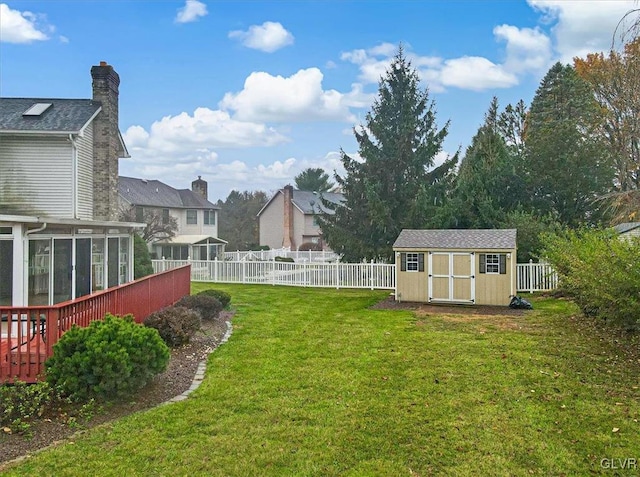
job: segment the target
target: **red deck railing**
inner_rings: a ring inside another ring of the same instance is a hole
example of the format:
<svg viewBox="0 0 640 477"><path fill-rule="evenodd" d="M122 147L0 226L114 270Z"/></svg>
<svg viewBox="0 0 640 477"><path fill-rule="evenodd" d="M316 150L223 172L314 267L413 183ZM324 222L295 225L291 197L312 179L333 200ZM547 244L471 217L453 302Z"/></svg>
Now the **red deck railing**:
<svg viewBox="0 0 640 477"><path fill-rule="evenodd" d="M19 381L33 383L41 379L44 371L44 363L53 353L53 346L65 332L75 325L86 327L93 321L103 319L106 313L123 316L131 313L139 324L150 314L174 303L184 296L190 294L190 265L151 275L126 284L73 300L60 303L52 306L0 307L0 383Z"/></svg>

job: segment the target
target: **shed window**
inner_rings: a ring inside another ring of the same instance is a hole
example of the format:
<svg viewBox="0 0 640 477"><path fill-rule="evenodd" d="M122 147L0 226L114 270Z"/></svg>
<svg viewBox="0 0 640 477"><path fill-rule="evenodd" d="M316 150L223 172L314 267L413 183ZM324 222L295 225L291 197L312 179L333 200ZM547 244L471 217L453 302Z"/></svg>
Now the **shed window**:
<svg viewBox="0 0 640 477"><path fill-rule="evenodd" d="M480 273L493 274L506 274L506 254L480 254Z"/></svg>
<svg viewBox="0 0 640 477"><path fill-rule="evenodd" d="M401 271L420 272L424 272L424 253L401 253Z"/></svg>

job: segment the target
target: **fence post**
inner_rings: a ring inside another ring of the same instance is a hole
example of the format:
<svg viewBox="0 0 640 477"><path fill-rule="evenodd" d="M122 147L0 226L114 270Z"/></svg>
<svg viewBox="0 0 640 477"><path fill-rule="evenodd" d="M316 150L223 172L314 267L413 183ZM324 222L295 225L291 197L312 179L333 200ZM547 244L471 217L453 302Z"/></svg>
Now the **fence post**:
<svg viewBox="0 0 640 477"><path fill-rule="evenodd" d="M369 273L370 279L370 289L373 290L374 290L374 273L373 275L374 267L374 261L372 258L370 261Z"/></svg>
<svg viewBox="0 0 640 477"><path fill-rule="evenodd" d="M213 275L214 281L215 282L217 283L218 279L218 260L217 255L214 259L214 271Z"/></svg>
<svg viewBox="0 0 640 477"><path fill-rule="evenodd" d="M335 277L336 289L338 289L340 288L339 277L339 263L340 262L336 261L335 273Z"/></svg>

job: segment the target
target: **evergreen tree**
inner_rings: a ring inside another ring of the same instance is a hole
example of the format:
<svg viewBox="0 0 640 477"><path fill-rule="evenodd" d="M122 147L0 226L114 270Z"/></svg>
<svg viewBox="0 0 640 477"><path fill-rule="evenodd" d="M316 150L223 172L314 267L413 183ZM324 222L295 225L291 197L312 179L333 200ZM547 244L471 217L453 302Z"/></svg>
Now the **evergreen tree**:
<svg viewBox="0 0 640 477"><path fill-rule="evenodd" d="M324 238L332 249L349 261L368 259L392 259L392 245L402 228L421 228L438 226L440 210L446 198L457 160L457 154L433 170L435 156L442 150L442 143L447 134L448 122L441 130L437 130L434 103L429 100L428 91L420 89L418 74L400 49L379 85L379 94L366 118L366 126L354 130L361 159L355 159L342 152L342 162L346 172L344 177L336 175L336 180L345 196L345 202L338 206L325 202L326 207L335 210L334 215L325 215L320 221Z"/></svg>
<svg viewBox="0 0 640 477"><path fill-rule="evenodd" d="M612 170L607 150L603 145L597 132L601 119L601 113L588 84L578 77L573 67L556 63L544 77L533 100L527 120L525 141L526 153L526 166L533 205L539 216L553 214L565 225L576 226L582 223L595 223L602 217L594 200L608 191L612 183Z"/></svg>
<svg viewBox="0 0 640 477"><path fill-rule="evenodd" d="M329 175L321 168L307 168L295 177L295 185L298 190L321 192L328 192L334 185L329 179Z"/></svg>
<svg viewBox="0 0 640 477"><path fill-rule="evenodd" d="M267 202L267 196L265 192L261 191L248 191L240 192L233 189L229 194L224 202L219 200L217 204L220 208L219 234L220 238L227 241L227 250L251 250L258 248L259 238L258 221L257 214Z"/></svg>

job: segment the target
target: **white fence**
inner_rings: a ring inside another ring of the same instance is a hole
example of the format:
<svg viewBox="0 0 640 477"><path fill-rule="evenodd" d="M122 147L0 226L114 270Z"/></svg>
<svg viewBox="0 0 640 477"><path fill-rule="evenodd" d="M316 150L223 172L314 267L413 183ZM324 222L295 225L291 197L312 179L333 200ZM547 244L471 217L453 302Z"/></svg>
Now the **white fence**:
<svg viewBox="0 0 640 477"><path fill-rule="evenodd" d="M517 290L523 292L548 291L556 289L558 285L558 278L557 274L549 264L543 263L533 263L531 260L529 263L521 264L517 264Z"/></svg>
<svg viewBox="0 0 640 477"><path fill-rule="evenodd" d="M329 251L293 251L289 248L283 248L279 249L275 249L255 251L246 251L224 252L224 260L229 261L266 261L273 260L277 257L292 258L297 262L335 262L341 257L337 254Z"/></svg>
<svg viewBox="0 0 640 477"><path fill-rule="evenodd" d="M154 272L159 272L187 264L191 264L191 281L227 283L262 284L314 287L344 288L395 289L395 265L376 263L339 263L262 261L247 259L238 261L234 260L217 261L152 260ZM556 288L558 282L557 275L548 264L531 262L527 264L517 264L517 292L549 291Z"/></svg>
<svg viewBox="0 0 640 477"><path fill-rule="evenodd" d="M395 289L395 269L393 264L363 263L354 264L334 263L300 263L269 261L194 261L152 260L155 273L189 263L191 264L191 277L193 281L208 281L222 283L264 284L315 287L346 288Z"/></svg>

